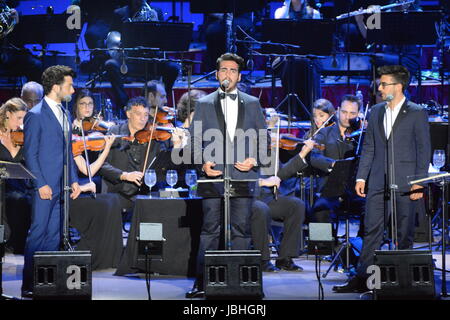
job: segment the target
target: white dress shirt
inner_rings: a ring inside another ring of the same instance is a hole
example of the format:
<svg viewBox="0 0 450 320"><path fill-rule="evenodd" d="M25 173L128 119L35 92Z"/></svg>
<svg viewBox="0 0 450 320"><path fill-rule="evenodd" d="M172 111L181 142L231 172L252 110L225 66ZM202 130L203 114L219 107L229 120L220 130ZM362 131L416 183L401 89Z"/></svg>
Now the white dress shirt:
<svg viewBox="0 0 450 320"><path fill-rule="evenodd" d="M392 130L392 128L399 113L402 105L403 105L406 99L406 97L402 97L404 98L395 106L393 110L386 104L386 111L384 117L383 123L387 139L389 139L390 134Z"/></svg>
<svg viewBox="0 0 450 320"><path fill-rule="evenodd" d="M239 96L237 96L235 100L232 99L228 96L226 96L225 99L220 99L221 103L222 110L224 115L228 133L230 137L231 141L233 141L237 124L238 114L238 102ZM229 93L234 94L238 94L237 88L232 91L228 92ZM221 90L223 89L219 89L219 95L225 92ZM227 114L225 114L225 100L226 102Z"/></svg>
<svg viewBox="0 0 450 320"><path fill-rule="evenodd" d="M48 104L52 111L55 115L62 128L63 128L63 117L62 104L58 103L55 101L45 96L44 98L47 104Z"/></svg>

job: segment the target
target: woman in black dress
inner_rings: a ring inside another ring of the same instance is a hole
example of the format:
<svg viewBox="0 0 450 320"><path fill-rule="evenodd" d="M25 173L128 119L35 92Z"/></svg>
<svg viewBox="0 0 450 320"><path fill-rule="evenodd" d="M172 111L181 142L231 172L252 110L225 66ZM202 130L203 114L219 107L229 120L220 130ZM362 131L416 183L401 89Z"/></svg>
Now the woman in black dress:
<svg viewBox="0 0 450 320"><path fill-rule="evenodd" d="M5 200L5 205L2 209L2 221L0 221L5 227L5 237L7 250L17 254L23 254L27 233L30 225L31 205L31 190L27 180L6 179L0 181L2 194ZM24 164L24 160L22 151L22 147L14 142L11 136L11 132L18 130L23 126L23 120L27 110L27 105L21 98L12 98L4 103L0 108L0 161L16 162Z"/></svg>
<svg viewBox="0 0 450 320"><path fill-rule="evenodd" d="M96 193L96 184L86 179L88 174L86 161L83 153L74 157L75 162L79 170L80 180L85 180L86 183L80 185L82 192L88 192L90 193L71 201L70 208L70 223L80 234L80 240L76 246L76 250L90 250L92 254L92 270L100 269L113 268L117 267L123 249L122 226L122 214L119 200L116 194L96 194L95 198L91 195ZM82 90L77 96L75 100L74 110L79 120L82 118L92 116L94 105L92 97L88 90ZM89 164L90 170L93 178L101 167L107 156L111 146L114 141L114 137L105 137L106 144L104 149L100 152L88 152ZM81 123L75 119L74 126Z"/></svg>

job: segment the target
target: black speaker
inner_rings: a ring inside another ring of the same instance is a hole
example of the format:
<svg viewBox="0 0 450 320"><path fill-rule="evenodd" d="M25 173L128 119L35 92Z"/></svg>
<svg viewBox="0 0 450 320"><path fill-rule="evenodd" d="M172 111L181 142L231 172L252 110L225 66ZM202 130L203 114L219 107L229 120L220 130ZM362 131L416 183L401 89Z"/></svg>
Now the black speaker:
<svg viewBox="0 0 450 320"><path fill-rule="evenodd" d="M90 300L92 296L92 280L91 257L90 251L39 251L34 254L34 280L33 299L40 300L56 299L61 300Z"/></svg>
<svg viewBox="0 0 450 320"><path fill-rule="evenodd" d="M262 283L261 255L259 250L233 250L227 251L205 251L205 270L204 275L205 299L262 299L263 294Z"/></svg>
<svg viewBox="0 0 450 320"><path fill-rule="evenodd" d="M380 288L374 290L374 299L381 300L410 299L435 299L435 293L434 269L433 265L431 251L395 250L397 251L375 251L375 260L374 264L380 268Z"/></svg>

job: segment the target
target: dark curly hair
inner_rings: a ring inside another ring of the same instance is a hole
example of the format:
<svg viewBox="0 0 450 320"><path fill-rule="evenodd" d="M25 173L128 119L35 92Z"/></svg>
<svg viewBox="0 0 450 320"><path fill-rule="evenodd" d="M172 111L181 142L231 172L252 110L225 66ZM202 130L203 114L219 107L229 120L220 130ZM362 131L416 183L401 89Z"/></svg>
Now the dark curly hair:
<svg viewBox="0 0 450 320"><path fill-rule="evenodd" d="M224 61L233 61L237 63L238 65L238 71L240 72L244 69L245 65L244 59L238 55L233 53L224 53L217 59L216 64L216 70L219 71L221 62Z"/></svg>
<svg viewBox="0 0 450 320"><path fill-rule="evenodd" d="M144 108L149 108L147 101L143 96L138 96L130 99L125 107L125 112L130 111L133 106L144 106Z"/></svg>
<svg viewBox="0 0 450 320"><path fill-rule="evenodd" d="M44 96L51 92L53 85L59 85L63 83L66 76L70 76L75 79L76 73L70 67L62 65L49 66L43 73L42 76L42 83L44 90Z"/></svg>

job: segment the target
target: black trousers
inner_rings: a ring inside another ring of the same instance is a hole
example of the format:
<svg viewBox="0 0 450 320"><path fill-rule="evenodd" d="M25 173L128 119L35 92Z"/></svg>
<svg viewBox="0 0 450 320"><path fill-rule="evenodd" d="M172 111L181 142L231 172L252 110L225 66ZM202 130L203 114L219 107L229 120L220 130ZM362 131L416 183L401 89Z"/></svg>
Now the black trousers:
<svg viewBox="0 0 450 320"><path fill-rule="evenodd" d="M222 210L223 206L223 200L214 198L212 199L204 199L202 203L203 211L203 222L200 237L200 241L197 259L197 284L198 288L203 289L204 256L206 250L216 250L220 249L220 237L222 228L223 220ZM250 221L253 198L231 198L230 203L231 245L232 250L249 250L251 239Z"/></svg>
<svg viewBox="0 0 450 320"><path fill-rule="evenodd" d="M384 231L389 220L389 201L384 201L384 190L368 191L367 198L365 220L364 219L365 228L363 244L362 250L357 271L358 276L364 277L368 276L366 272L368 266L374 264L374 251L379 249L382 243ZM413 201L409 199L409 195L404 195L398 192L396 196L397 216L397 225L398 249L402 250L411 248L414 240L414 227L416 206L421 200Z"/></svg>
<svg viewBox="0 0 450 320"><path fill-rule="evenodd" d="M254 249L261 251L262 261L268 261L270 257L268 238L268 233L272 219L278 221L283 221L283 237L278 255L278 260L296 257L299 255L299 249L301 232L301 228L305 218L305 206L303 201L297 197L289 196L280 196L278 200L272 199L269 201L264 202L260 200L256 200L253 204L251 222L252 238Z"/></svg>

